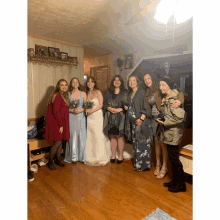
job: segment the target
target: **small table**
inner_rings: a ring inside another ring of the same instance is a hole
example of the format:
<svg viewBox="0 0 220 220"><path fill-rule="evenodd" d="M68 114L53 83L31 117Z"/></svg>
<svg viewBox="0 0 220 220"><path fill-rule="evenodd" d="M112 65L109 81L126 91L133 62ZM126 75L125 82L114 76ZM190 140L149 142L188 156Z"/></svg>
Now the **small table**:
<svg viewBox="0 0 220 220"><path fill-rule="evenodd" d="M182 161L183 168L185 173L187 173L193 175L193 145L191 144L192 145L187 145L182 148L181 149L179 153L181 155L179 156L181 163Z"/></svg>

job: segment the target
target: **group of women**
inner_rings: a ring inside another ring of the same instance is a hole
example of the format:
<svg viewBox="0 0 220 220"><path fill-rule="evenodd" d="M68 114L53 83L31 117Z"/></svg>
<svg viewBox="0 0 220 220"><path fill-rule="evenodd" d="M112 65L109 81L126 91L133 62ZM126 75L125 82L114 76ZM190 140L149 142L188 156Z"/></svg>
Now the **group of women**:
<svg viewBox="0 0 220 220"><path fill-rule="evenodd" d="M102 92L98 89L96 81L93 77L89 77L86 84L86 92L81 91L81 86L79 80L75 77L70 81L69 90L66 80L63 79L59 80L55 89L49 100L46 121L46 132L45 139L55 141L50 151L48 167L52 170L56 169L53 162L59 166L65 166L61 161L62 142L66 145L64 162L73 163L79 161L92 166L98 166L105 165L109 162L119 164L123 162L123 152L125 140L133 142L134 170L139 172L151 169L151 154L153 141L155 142L156 162L156 167L154 174L157 179L163 179L167 172L167 154L171 163L172 175L172 181L163 184L172 192L186 191L183 168L179 158L178 147L182 137L184 112L182 105L184 101L183 95L179 90L174 88L174 83L168 77L160 80L153 74L148 73L144 75L144 80L147 90L141 85L142 81L135 75L131 75L128 80L128 91L124 87L123 78L119 75L114 76L111 83L110 88L105 94L103 99ZM90 109L85 107L86 100L94 104ZM163 164L160 163L160 149L162 149L163 157ZM78 105L74 109L72 103L78 99ZM116 161L116 153L118 146L118 157Z"/></svg>

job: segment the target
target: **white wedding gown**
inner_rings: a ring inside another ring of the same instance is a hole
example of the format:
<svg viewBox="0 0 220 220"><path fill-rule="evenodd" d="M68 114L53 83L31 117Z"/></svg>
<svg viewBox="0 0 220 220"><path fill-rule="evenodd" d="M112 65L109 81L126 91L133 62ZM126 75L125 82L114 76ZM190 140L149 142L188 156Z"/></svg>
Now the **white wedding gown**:
<svg viewBox="0 0 220 220"><path fill-rule="evenodd" d="M85 156L85 164L92 166L103 166L107 164L110 160L111 156L111 148L109 139L103 134L103 114L102 109L99 110L91 114L88 114L87 119L87 138ZM94 102L94 104L93 108L96 108L99 104L99 102L97 98L90 100Z"/></svg>

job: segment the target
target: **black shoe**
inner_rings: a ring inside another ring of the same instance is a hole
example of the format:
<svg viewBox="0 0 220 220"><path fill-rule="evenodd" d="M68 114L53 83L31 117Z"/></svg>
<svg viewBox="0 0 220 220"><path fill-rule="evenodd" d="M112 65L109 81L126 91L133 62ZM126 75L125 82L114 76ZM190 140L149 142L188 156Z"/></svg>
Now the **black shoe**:
<svg viewBox="0 0 220 220"><path fill-rule="evenodd" d="M30 182L34 181L34 177L32 171L31 171L29 172L28 173L28 182Z"/></svg>
<svg viewBox="0 0 220 220"><path fill-rule="evenodd" d="M110 159L111 164L112 163L115 163L116 159Z"/></svg>
<svg viewBox="0 0 220 220"><path fill-rule="evenodd" d="M55 165L54 167L53 163L48 163L47 165L50 170L56 170Z"/></svg>
<svg viewBox="0 0 220 220"><path fill-rule="evenodd" d="M168 188L168 191L175 193L182 192L186 192L186 185L184 184L180 184L182 185L175 184L177 185L172 186Z"/></svg>
<svg viewBox="0 0 220 220"><path fill-rule="evenodd" d="M123 160L118 160L117 159L116 164L119 164L123 162Z"/></svg>
<svg viewBox="0 0 220 220"><path fill-rule="evenodd" d="M169 181L171 182L167 182L163 183L163 186L166 187L171 187L175 184L174 183L173 181Z"/></svg>
<svg viewBox="0 0 220 220"><path fill-rule="evenodd" d="M62 164L60 160L55 160L55 164L61 167L64 167L65 165L63 163Z"/></svg>

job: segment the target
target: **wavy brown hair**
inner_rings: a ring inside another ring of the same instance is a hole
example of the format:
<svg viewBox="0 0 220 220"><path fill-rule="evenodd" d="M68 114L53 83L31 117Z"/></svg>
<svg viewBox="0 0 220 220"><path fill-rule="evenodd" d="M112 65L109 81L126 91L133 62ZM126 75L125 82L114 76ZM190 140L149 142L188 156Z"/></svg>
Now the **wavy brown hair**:
<svg viewBox="0 0 220 220"><path fill-rule="evenodd" d="M57 94L60 94L62 97L66 105L69 107L69 98L68 93L67 91L63 93L60 93L60 83L62 82L66 82L68 86L68 84L67 81L64 79L60 79L57 83L57 84L54 91L53 92L49 98L48 103L48 105L52 104L54 101Z"/></svg>
<svg viewBox="0 0 220 220"><path fill-rule="evenodd" d="M78 89L81 90L81 85L79 79L77 77L73 77L70 82L69 87L69 92L71 93L73 89L72 85L72 81L75 79L77 79L77 80L79 84L79 85Z"/></svg>
<svg viewBox="0 0 220 220"><path fill-rule="evenodd" d="M89 82L90 78L91 80L95 85L94 86L94 90L99 90L98 85L97 87L97 83L94 77L90 77L87 79L86 86L86 94L88 94L89 90L88 85L87 87L87 83Z"/></svg>
<svg viewBox="0 0 220 220"><path fill-rule="evenodd" d="M116 78L120 78L119 79L121 83L120 88L119 86L120 91L124 90L124 82L122 76L118 75L114 75L116 76L113 76L110 86L110 91L114 92L115 89L114 82Z"/></svg>
<svg viewBox="0 0 220 220"><path fill-rule="evenodd" d="M128 92L131 92L132 90L130 86L129 85L129 81L131 77L137 78L136 79L137 83L137 87L140 88L142 85L142 83L140 79L138 79L140 78L135 75L130 75L127 82L128 88Z"/></svg>
<svg viewBox="0 0 220 220"><path fill-rule="evenodd" d="M147 91L146 96L149 97L157 92L161 93L160 92L159 80L158 77L153 73L145 73L144 77L145 75L149 75L151 77L152 83L152 85L153 86L149 87L145 84L145 85L147 89Z"/></svg>

